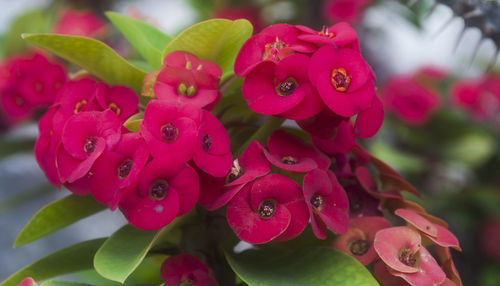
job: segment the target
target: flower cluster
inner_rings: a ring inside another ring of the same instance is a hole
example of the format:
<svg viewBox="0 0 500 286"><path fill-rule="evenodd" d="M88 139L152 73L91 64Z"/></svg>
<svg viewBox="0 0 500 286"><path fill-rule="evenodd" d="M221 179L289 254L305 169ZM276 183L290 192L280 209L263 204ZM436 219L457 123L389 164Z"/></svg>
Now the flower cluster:
<svg viewBox="0 0 500 286"><path fill-rule="evenodd" d="M234 68L236 75L245 78L242 89L243 96L252 110L260 114L277 116L295 120L305 120L317 116L324 112L330 112L341 118L338 122L347 121L352 117L357 115L355 127L360 137L367 138L373 136L381 126L383 119L383 111L382 106L375 93L374 83L375 77L370 67L361 55L356 31L346 23L342 22L329 27L325 27L319 32L303 26L293 26L286 24L278 24L267 27L244 44L236 60Z"/></svg>
<svg viewBox="0 0 500 286"><path fill-rule="evenodd" d="M206 265L196 256L189 254L181 254L176 256L171 256L164 261L161 267L161 276L166 285L189 285L212 286L220 285L216 282L214 271Z"/></svg>
<svg viewBox="0 0 500 286"><path fill-rule="evenodd" d="M500 111L500 76L492 74L479 79L465 79L457 81L451 86L450 93L450 99L453 105L468 112L473 119L480 120L490 120L497 121Z"/></svg>
<svg viewBox="0 0 500 286"><path fill-rule="evenodd" d="M435 68L428 67L418 71L410 75L399 75L391 77L385 84L380 91L380 97L383 102L385 110L396 114L398 118L410 125L416 126L425 124L430 118L439 108L441 104L441 100L436 86L437 82L447 76L445 73Z"/></svg>
<svg viewBox="0 0 500 286"><path fill-rule="evenodd" d="M153 94L156 98L150 101L144 111L139 132L130 132L122 126L127 119L138 112L138 97L131 89L121 86L109 86L89 78L78 79L66 82L60 91L56 102L39 122L40 135L35 146L36 158L49 179L55 185L63 185L77 195L91 194L100 202L114 209L118 206L132 225L142 229L158 229L170 223L174 218L190 211L198 200L199 188L197 172L206 173L210 176L224 177L232 166L232 155L229 149L229 137L223 125L206 109L215 104L219 97L218 86L221 71L218 66L210 62L200 60L193 55L185 52L174 52L167 56L162 70L156 74L153 83Z"/></svg>
<svg viewBox="0 0 500 286"><path fill-rule="evenodd" d="M1 113L9 125L14 124L33 115L37 108L49 106L54 102L57 92L66 79L65 69L61 65L50 60L45 56L39 53L32 53L28 54L14 56L7 59L0 65L0 99Z"/></svg>

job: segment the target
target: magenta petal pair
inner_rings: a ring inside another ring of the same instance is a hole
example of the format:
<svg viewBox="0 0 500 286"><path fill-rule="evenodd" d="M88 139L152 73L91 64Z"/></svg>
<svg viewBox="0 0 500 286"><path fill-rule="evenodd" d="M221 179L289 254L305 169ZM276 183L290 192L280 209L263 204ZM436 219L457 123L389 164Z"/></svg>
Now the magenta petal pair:
<svg viewBox="0 0 500 286"><path fill-rule="evenodd" d="M299 120L308 118L315 115L321 111L323 104L314 87L310 84L307 73L310 61L308 56L300 54L293 54L276 63L270 62L265 62L258 65L248 74L244 81L242 89L243 95L248 105L253 111L266 115L276 115L291 119Z"/></svg>
<svg viewBox="0 0 500 286"><path fill-rule="evenodd" d="M140 126L141 132L154 158L160 158L172 164L182 165L189 161L196 150L198 132L201 120L201 113L200 109L193 105L187 104L181 104L158 100L153 100L147 106L144 113L144 119Z"/></svg>
<svg viewBox="0 0 500 286"><path fill-rule="evenodd" d="M327 234L327 228L339 234L345 233L348 228L348 213L349 207L347 195L342 187L338 182L334 174L329 171L327 172L319 169L315 169L306 174L304 178L303 185L304 197L308 207L311 218L311 223L314 234L321 239L325 239Z"/></svg>
<svg viewBox="0 0 500 286"><path fill-rule="evenodd" d="M260 244L268 242L272 240L286 240L291 239L299 235L307 225L309 220L309 216L306 204L303 199L302 195L302 191L299 185L289 178L276 174L271 174L257 180L251 184L247 184L230 202L227 209L227 219L229 224L238 237L242 240L254 244Z"/></svg>
<svg viewBox="0 0 500 286"><path fill-rule="evenodd" d="M305 142L300 138L282 130L278 130L271 134L268 140L267 149L265 153L266 158L274 165L282 169L297 172L307 172L317 168L324 170L327 170L330 165L330 159L324 154L319 151L313 146Z"/></svg>
<svg viewBox="0 0 500 286"><path fill-rule="evenodd" d="M152 230L159 229L167 225L176 217L184 214L191 210L195 205L198 199L199 193L199 182L197 173L193 168L187 165L179 167L174 164L169 164L162 160L158 159L153 159L144 168L140 175L138 185L130 188L124 194L119 203L120 210L122 211L129 222L136 227L145 230Z"/></svg>

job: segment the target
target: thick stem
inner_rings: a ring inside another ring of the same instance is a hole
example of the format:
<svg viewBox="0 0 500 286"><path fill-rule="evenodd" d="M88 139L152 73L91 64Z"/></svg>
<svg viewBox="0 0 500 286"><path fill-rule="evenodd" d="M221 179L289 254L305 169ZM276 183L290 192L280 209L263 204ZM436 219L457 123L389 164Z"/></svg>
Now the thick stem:
<svg viewBox="0 0 500 286"><path fill-rule="evenodd" d="M267 138L270 134L281 126L285 120L284 118L269 116L271 117L268 117L264 124L241 146L236 155L239 156L248 146L252 141L256 140L261 142Z"/></svg>

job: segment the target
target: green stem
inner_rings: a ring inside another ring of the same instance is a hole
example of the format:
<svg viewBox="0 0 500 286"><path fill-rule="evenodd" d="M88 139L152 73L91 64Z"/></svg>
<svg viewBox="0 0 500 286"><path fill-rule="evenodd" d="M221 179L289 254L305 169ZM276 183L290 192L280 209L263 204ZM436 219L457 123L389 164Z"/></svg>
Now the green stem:
<svg viewBox="0 0 500 286"><path fill-rule="evenodd" d="M251 142L255 140L258 141L262 141L261 142L268 138L270 134L281 126L285 120L284 118L270 116L260 128L241 146L236 155L239 156L247 147Z"/></svg>

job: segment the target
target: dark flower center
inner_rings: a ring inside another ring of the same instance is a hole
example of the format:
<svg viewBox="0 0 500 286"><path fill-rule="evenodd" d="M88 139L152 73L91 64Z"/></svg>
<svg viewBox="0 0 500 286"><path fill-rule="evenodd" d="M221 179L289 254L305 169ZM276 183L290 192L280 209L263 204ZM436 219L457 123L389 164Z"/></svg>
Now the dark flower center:
<svg viewBox="0 0 500 286"><path fill-rule="evenodd" d="M161 134L166 141L167 143L171 143L175 141L178 137L179 132L177 128L171 123L169 123L161 127Z"/></svg>
<svg viewBox="0 0 500 286"><path fill-rule="evenodd" d="M297 161L294 157L290 156L286 156L281 159L282 163L283 163L287 165L294 165L298 162Z"/></svg>
<svg viewBox="0 0 500 286"><path fill-rule="evenodd" d="M368 241L361 239L359 240L357 240L351 243L350 248L350 252L355 255L359 256L363 255L368 251L370 247L370 243Z"/></svg>
<svg viewBox="0 0 500 286"><path fill-rule="evenodd" d="M310 200L311 206L312 204L315 208L320 209L324 202L324 200L323 196L319 195L320 194L316 194L312 196Z"/></svg>
<svg viewBox="0 0 500 286"><path fill-rule="evenodd" d="M289 78L284 81L280 83L277 87L277 92L279 95L284 97L289 95L293 93L294 92L298 85L296 81L292 78Z"/></svg>
<svg viewBox="0 0 500 286"><path fill-rule="evenodd" d="M345 92L348 88L350 84L351 80L351 76L347 74L346 70L343 68L333 69L331 76L331 83L334 88L338 91L341 92Z"/></svg>
<svg viewBox="0 0 500 286"><path fill-rule="evenodd" d="M85 153L89 155L94 152L94 151L96 147L97 142L97 138L95 137L88 137L84 145L84 149Z"/></svg>
<svg viewBox="0 0 500 286"><path fill-rule="evenodd" d="M185 83L183 82L179 84L177 88L178 95L183 95L188 97L192 97L196 94L197 90L196 86L193 85L189 86Z"/></svg>
<svg viewBox="0 0 500 286"><path fill-rule="evenodd" d="M264 201L259 205L258 212L259 216L262 218L266 219L271 218L274 214L276 210L276 204L274 200L271 200L269 199Z"/></svg>
<svg viewBox="0 0 500 286"><path fill-rule="evenodd" d="M405 248L400 251L398 259L399 259L399 261L408 266L413 267L414 267L417 261L415 254L413 254L411 250L407 248Z"/></svg>
<svg viewBox="0 0 500 286"><path fill-rule="evenodd" d="M134 162L126 158L126 160L122 162L118 169L118 173L120 178L123 179L128 176L131 170L133 163Z"/></svg>
<svg viewBox="0 0 500 286"><path fill-rule="evenodd" d="M112 104L111 102L108 106L108 108L111 110L118 116L120 115L121 111L121 110L116 104L112 102Z"/></svg>
<svg viewBox="0 0 500 286"><path fill-rule="evenodd" d="M193 281L187 278L182 278L179 282L178 286L192 286L194 285Z"/></svg>
<svg viewBox="0 0 500 286"><path fill-rule="evenodd" d="M168 186L167 182L164 180L158 180L151 185L150 192L150 197L155 200L159 200L163 199L166 195L167 194Z"/></svg>
<svg viewBox="0 0 500 286"><path fill-rule="evenodd" d="M208 151L212 144L212 138L209 134L205 134L202 139L202 147L205 152L209 152Z"/></svg>

